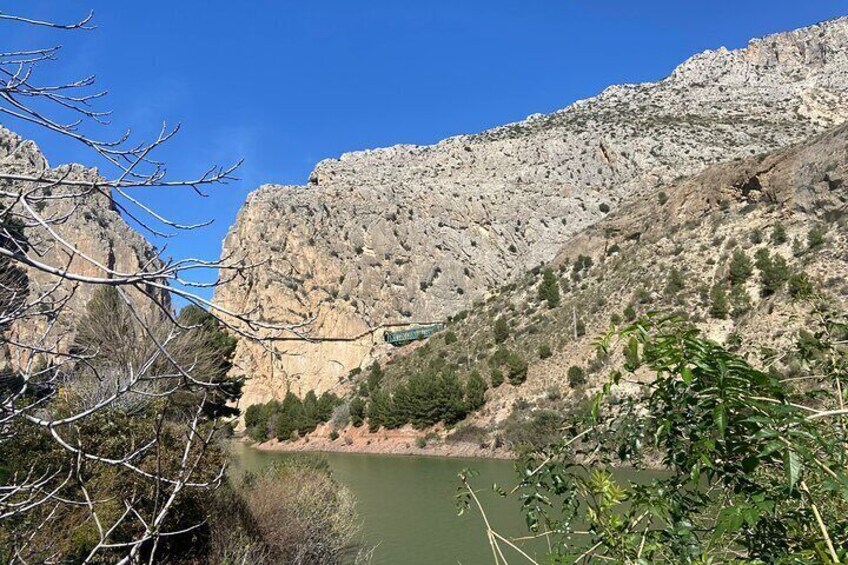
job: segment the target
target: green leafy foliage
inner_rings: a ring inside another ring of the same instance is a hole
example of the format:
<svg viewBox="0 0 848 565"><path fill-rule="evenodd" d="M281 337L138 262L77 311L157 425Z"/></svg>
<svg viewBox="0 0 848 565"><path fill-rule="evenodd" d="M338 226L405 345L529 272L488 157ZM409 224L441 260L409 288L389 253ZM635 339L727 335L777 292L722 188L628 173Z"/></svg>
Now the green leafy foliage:
<svg viewBox="0 0 848 565"><path fill-rule="evenodd" d="M786 353L800 360L813 379L783 379L778 371L758 369L744 358L703 337L697 329L675 318L647 317L598 339L599 352L605 355L620 346L625 350L626 366L616 369L586 412L577 412L559 425L559 437L527 454L519 466L515 494L520 499L530 532L549 532L551 554L545 562L678 563L798 563L843 563L848 557L848 434L844 393L848 368L848 316L818 308L815 327L801 333L797 349ZM647 480L632 481L613 472L618 464L642 468L659 459L666 471ZM653 375L639 391L622 396L619 387L626 380L630 388L642 374ZM462 475L464 488L469 489L469 474Z"/></svg>
<svg viewBox="0 0 848 565"><path fill-rule="evenodd" d="M552 350L548 344L542 344L539 348L539 355L540 359L546 359L552 357Z"/></svg>

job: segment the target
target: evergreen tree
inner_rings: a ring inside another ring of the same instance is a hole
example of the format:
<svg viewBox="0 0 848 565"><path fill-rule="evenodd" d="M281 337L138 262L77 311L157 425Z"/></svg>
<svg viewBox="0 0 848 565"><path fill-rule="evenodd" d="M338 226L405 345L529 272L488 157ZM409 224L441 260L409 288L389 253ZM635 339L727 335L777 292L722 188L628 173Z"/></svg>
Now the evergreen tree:
<svg viewBox="0 0 848 565"><path fill-rule="evenodd" d="M731 285L738 285L743 283L750 277L753 272L753 267L751 262L745 252L737 248L733 253L729 266L729 276Z"/></svg>
<svg viewBox="0 0 848 565"><path fill-rule="evenodd" d="M351 400L349 410L352 423L354 427L360 427L363 423L366 416L366 403L361 397L357 396Z"/></svg>
<svg viewBox="0 0 848 565"><path fill-rule="evenodd" d="M727 294L724 288L720 283L716 283L710 291L710 299L711 303L710 308L710 315L716 318L723 319L727 317L729 310Z"/></svg>
<svg viewBox="0 0 848 565"><path fill-rule="evenodd" d="M549 308L554 308L560 304L560 293L558 279L550 267L544 269L543 274L543 279L539 287L539 296L540 300L547 301Z"/></svg>
<svg viewBox="0 0 848 565"><path fill-rule="evenodd" d="M485 403L485 394L487 387L485 382L477 371L473 371L469 376L465 386L465 401L469 412L475 411L482 407Z"/></svg>
<svg viewBox="0 0 848 565"><path fill-rule="evenodd" d="M289 391L286 395L280 407L275 426L275 436L281 441L292 439L293 434L300 429L304 422L304 416L303 405L301 401L293 392Z"/></svg>
<svg viewBox="0 0 848 565"><path fill-rule="evenodd" d="M777 245L781 245L787 241L787 235L784 226L779 222L774 225L772 229L771 240L773 244Z"/></svg>
<svg viewBox="0 0 848 565"><path fill-rule="evenodd" d="M503 343L509 336L509 328L506 320L502 315L496 319L494 327L494 335L495 343Z"/></svg>

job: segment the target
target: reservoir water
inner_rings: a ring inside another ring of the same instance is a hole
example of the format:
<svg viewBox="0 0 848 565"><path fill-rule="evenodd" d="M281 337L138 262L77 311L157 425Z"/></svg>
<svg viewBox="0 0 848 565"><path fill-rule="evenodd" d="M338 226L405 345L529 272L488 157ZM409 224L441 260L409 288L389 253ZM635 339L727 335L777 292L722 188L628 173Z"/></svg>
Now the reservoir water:
<svg viewBox="0 0 848 565"><path fill-rule="evenodd" d="M465 468L472 468L480 473L473 483L482 490L479 494L494 528L500 533L510 536L526 535L527 531L517 499L502 499L492 492L491 485L495 483L507 487L514 485L516 478L511 461L327 453L320 455L326 458L336 479L351 489L357 498L359 514L363 522L363 543L375 547L373 565L485 565L493 562L481 516L474 510L462 516L457 515L455 497L459 485L458 474ZM263 452L235 443L235 470L258 470L272 463L274 459L291 456L285 453ZM541 558L544 554L544 546L537 541L535 547L523 545L524 550Z"/></svg>

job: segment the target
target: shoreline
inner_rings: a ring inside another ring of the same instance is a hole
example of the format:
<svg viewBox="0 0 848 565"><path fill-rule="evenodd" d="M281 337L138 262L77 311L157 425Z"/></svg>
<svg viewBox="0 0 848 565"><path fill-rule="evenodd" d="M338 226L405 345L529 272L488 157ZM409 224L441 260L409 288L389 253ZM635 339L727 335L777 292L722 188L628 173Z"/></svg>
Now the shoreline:
<svg viewBox="0 0 848 565"><path fill-rule="evenodd" d="M496 448L469 441L446 441L442 434L430 430L426 433L419 431L407 426L394 430L381 429L370 434L365 427L355 428L351 426L336 431L339 436L335 439L330 438L331 427L325 424L319 427L306 437L284 442L274 439L259 443L242 434L234 439L260 451L299 453L341 453L375 455L420 456L455 458L510 460L516 459L516 455L506 448Z"/></svg>

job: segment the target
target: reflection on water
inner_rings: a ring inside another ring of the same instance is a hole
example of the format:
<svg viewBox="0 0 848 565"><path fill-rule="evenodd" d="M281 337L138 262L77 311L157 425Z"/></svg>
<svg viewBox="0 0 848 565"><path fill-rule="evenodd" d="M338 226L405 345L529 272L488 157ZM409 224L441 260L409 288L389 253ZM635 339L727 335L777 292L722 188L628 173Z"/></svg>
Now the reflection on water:
<svg viewBox="0 0 848 565"><path fill-rule="evenodd" d="M358 499L358 510L363 522L363 535L366 545L377 545L373 565L429 565L452 564L475 565L492 563L491 551L487 542L481 517L475 511L457 516L455 497L459 483L457 476L464 468L471 467L481 474L474 480L483 490L481 497L493 526L501 533L518 536L526 534L526 527L517 501L500 499L488 487L493 484L512 485L516 481L513 466L510 461L327 453L326 457L337 480L351 489ZM234 446L234 470L257 470L288 454L257 451L237 442ZM544 553L544 547L540 543L534 547L540 558Z"/></svg>

